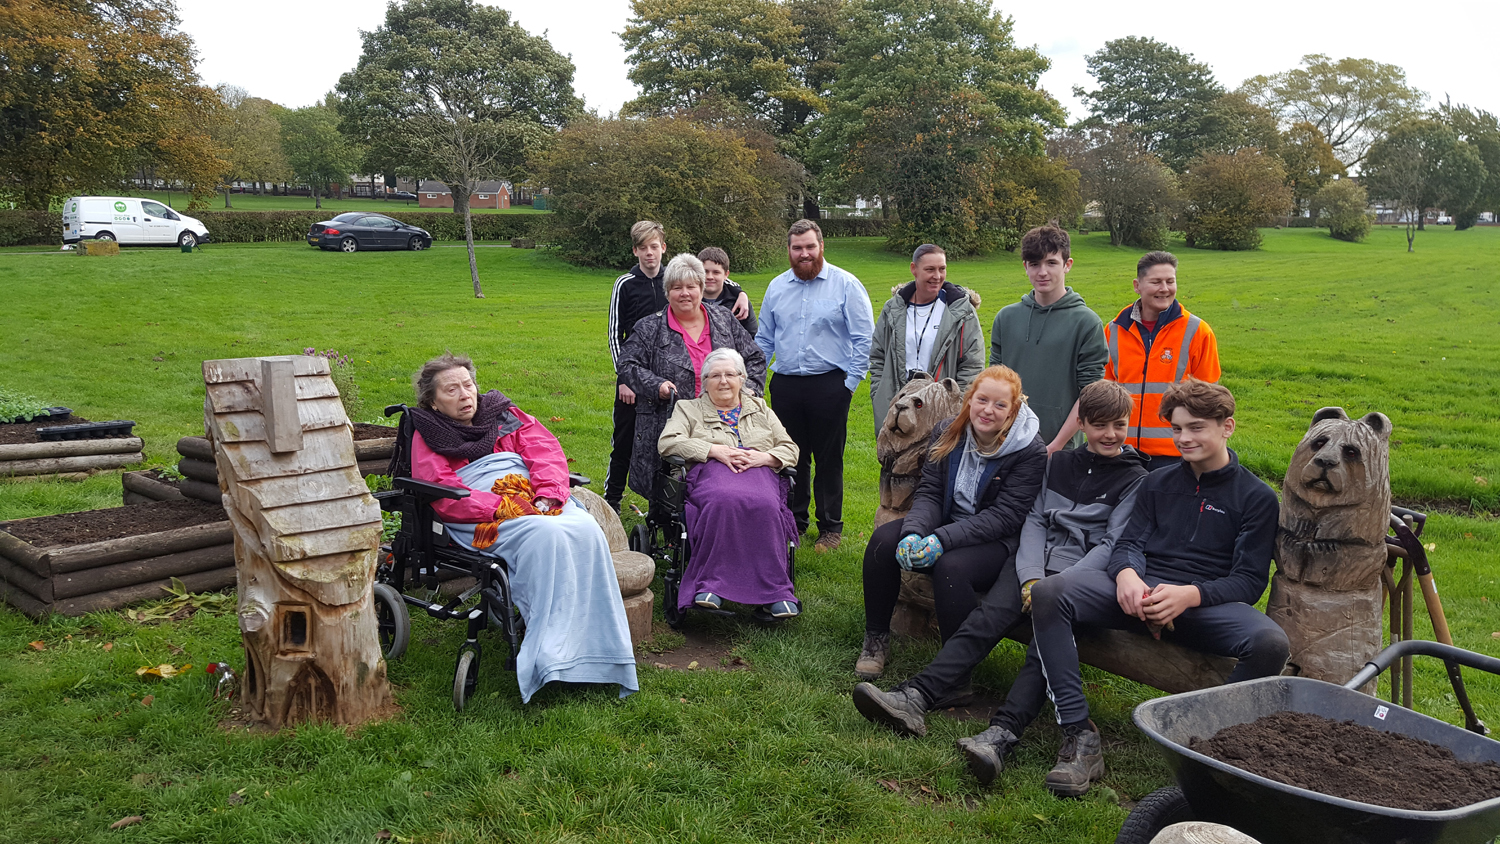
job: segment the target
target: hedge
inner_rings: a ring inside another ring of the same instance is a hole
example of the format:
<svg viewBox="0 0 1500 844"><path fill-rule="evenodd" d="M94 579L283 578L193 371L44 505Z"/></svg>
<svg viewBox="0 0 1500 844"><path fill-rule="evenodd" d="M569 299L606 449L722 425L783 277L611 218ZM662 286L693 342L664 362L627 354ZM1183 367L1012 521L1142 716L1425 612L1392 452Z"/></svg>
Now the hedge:
<svg viewBox="0 0 1500 844"><path fill-rule="evenodd" d="M303 240L312 224L326 220L333 215L326 211L206 211L193 214L207 227L213 242L230 243ZM23 245L56 245L62 241L61 213L29 211L0 211L0 246ZM512 214L476 214L472 216L475 240L507 241L518 237L535 238L542 215ZM445 211L400 213L388 215L403 222L427 229L437 241L463 241L463 215Z"/></svg>
<svg viewBox="0 0 1500 844"><path fill-rule="evenodd" d="M872 237L887 236L889 227L888 221L884 219L856 218L826 218L818 221L825 238L854 237Z"/></svg>

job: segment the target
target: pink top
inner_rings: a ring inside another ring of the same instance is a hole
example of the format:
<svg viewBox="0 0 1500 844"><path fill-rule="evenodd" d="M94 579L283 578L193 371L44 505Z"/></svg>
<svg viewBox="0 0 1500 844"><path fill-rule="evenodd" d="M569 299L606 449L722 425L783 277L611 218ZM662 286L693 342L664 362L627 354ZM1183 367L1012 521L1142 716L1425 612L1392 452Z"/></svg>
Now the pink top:
<svg viewBox="0 0 1500 844"><path fill-rule="evenodd" d="M706 310L700 305L704 318L701 333L697 340L692 339L676 319L670 308L667 309L667 319L669 327L681 335L686 346L692 365L695 382L694 398L701 393L702 365L707 355L713 350L710 326Z"/></svg>
<svg viewBox="0 0 1500 844"><path fill-rule="evenodd" d="M514 407L512 411L522 422L522 426L512 433L497 438L494 452L514 452L521 456L531 474L531 483L536 496L565 502L570 498L566 457L556 437L539 421ZM419 432L413 432L412 471L416 479L452 486L465 487L457 475L457 470L469 462L459 458L450 458L437 454L428 447ZM457 500L446 499L435 502L434 509L441 521L457 523L478 523L492 520L500 498L488 490L473 490L468 498Z"/></svg>

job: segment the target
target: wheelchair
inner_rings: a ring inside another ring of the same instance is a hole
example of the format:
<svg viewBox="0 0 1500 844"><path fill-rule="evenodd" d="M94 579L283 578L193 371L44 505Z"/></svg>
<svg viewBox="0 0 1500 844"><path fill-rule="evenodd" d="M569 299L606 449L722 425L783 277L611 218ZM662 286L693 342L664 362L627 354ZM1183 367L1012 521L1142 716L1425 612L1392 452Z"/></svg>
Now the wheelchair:
<svg viewBox="0 0 1500 844"><path fill-rule="evenodd" d="M682 458L673 456L661 459L648 509L641 522L627 535L630 549L647 555L667 567L663 573L663 617L672 629L681 629L688 613L693 612L733 618L737 614L729 609L712 609L690 605L686 611L677 607L683 574L692 553L684 519L687 465ZM795 542L787 542L786 567L789 580L795 588ZM795 485L796 468L789 465L776 472ZM777 621L758 608L753 615L758 621ZM796 601L797 608L801 611L801 601Z"/></svg>
<svg viewBox="0 0 1500 844"><path fill-rule="evenodd" d="M408 606L419 607L433 618L467 621L467 635L456 656L452 698L456 710L462 711L477 686L482 648L478 636L489 626L499 628L509 648L505 669L513 672L524 623L514 606L506 560L472 550L457 542L434 516L433 505L440 500L457 500L469 497L470 490L411 478L411 448L415 428L404 403L385 407L385 417L402 414L391 464L392 489L374 493L382 511L401 514L401 527L388 546L383 546L373 588L380 644L386 660L400 659L409 645L411 626ZM439 600L441 582L471 576L475 583L445 601ZM570 487L589 485L588 477L570 473ZM406 593L420 586L426 597Z"/></svg>

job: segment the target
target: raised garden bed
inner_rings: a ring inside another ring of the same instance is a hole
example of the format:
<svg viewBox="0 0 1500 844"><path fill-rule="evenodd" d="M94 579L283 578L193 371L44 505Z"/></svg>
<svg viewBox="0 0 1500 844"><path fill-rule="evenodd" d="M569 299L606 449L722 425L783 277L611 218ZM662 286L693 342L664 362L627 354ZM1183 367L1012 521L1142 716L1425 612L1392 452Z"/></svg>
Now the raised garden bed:
<svg viewBox="0 0 1500 844"><path fill-rule="evenodd" d="M174 576L190 591L210 591L235 584L233 534L222 506L187 499L0 522L0 599L35 619L52 612L74 616L97 610L114 609L138 601L163 598Z"/></svg>
<svg viewBox="0 0 1500 844"><path fill-rule="evenodd" d="M90 424L88 420L70 414L59 416L38 417L29 422L0 424L0 478L52 478L80 480L100 471L108 471L144 460L142 438L133 436L115 436L57 441L44 441L37 429L71 425ZM109 423L118 428L122 423Z"/></svg>

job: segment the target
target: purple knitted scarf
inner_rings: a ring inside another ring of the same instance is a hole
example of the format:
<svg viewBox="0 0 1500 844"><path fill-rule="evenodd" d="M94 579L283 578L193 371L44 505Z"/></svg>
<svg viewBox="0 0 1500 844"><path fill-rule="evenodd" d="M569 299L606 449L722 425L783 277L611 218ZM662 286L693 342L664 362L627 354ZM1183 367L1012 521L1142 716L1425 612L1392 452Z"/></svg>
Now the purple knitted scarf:
<svg viewBox="0 0 1500 844"><path fill-rule="evenodd" d="M459 423L437 411L414 406L408 410L416 428L429 448L437 454L451 458L460 458L470 462L493 453L497 439L518 429L522 422L512 412L514 403L498 391L492 390L479 396L474 417L468 425Z"/></svg>

